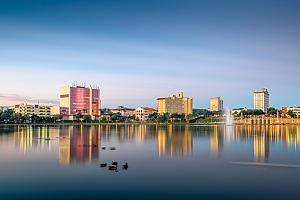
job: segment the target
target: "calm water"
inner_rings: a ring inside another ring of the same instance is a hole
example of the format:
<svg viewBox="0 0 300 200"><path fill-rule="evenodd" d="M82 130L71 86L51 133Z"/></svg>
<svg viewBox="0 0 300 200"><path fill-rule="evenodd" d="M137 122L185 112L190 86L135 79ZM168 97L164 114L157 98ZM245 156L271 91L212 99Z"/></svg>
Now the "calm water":
<svg viewBox="0 0 300 200"><path fill-rule="evenodd" d="M28 126L0 127L0 199L157 199L300 199L300 192L300 126L230 126L130 125L117 125L83 126ZM106 163L110 165L113 160L119 162L118 171L109 171L108 167L100 168L99 163ZM127 161L129 165L128 170L123 170L122 165ZM116 150L109 150L112 146Z"/></svg>

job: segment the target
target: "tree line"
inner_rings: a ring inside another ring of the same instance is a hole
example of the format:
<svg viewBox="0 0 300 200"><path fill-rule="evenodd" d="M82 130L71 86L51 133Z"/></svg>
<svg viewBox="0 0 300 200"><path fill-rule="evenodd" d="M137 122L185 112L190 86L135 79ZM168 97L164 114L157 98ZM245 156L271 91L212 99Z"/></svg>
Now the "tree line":
<svg viewBox="0 0 300 200"><path fill-rule="evenodd" d="M41 123L52 123L58 121L62 119L62 115L48 116L39 116L35 114L30 114L32 115L27 114L23 115L21 113L17 113L11 109L6 109L8 110L0 110L0 123Z"/></svg>

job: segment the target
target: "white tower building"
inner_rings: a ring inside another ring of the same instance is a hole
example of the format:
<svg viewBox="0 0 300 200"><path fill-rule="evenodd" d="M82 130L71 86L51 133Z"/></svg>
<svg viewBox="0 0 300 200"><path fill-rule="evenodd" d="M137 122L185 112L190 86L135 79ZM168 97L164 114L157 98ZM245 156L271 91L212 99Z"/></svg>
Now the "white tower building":
<svg viewBox="0 0 300 200"><path fill-rule="evenodd" d="M263 110L263 112L267 113L267 109L269 108L269 94L267 88L262 88L262 91L255 91L254 94L254 109Z"/></svg>

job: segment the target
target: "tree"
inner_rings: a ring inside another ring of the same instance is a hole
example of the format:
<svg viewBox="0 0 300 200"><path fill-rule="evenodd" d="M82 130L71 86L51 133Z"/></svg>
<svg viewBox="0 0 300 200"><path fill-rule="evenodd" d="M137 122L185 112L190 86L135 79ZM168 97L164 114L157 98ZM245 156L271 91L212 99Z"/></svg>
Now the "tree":
<svg viewBox="0 0 300 200"><path fill-rule="evenodd" d="M11 117L9 113L5 111L3 113L2 111L1 117L1 121L8 121L10 118Z"/></svg>
<svg viewBox="0 0 300 200"><path fill-rule="evenodd" d="M200 115L207 116L212 115L212 112L211 112L206 109L193 109L193 115L196 116Z"/></svg>
<svg viewBox="0 0 300 200"><path fill-rule="evenodd" d="M288 110L287 115L288 115L292 118L294 118L296 114L291 110Z"/></svg>
<svg viewBox="0 0 300 200"><path fill-rule="evenodd" d="M21 115L21 122L22 122L26 123L30 118L26 113L25 115Z"/></svg>
<svg viewBox="0 0 300 200"><path fill-rule="evenodd" d="M77 121L81 120L83 116L81 113L82 112L78 112L76 115L76 117Z"/></svg>
<svg viewBox="0 0 300 200"><path fill-rule="evenodd" d="M91 115L84 115L83 118L84 121L89 122L90 122L92 118Z"/></svg>
<svg viewBox="0 0 300 200"><path fill-rule="evenodd" d="M157 121L158 114L159 113L155 112L151 114L149 114L148 119L152 121Z"/></svg>
<svg viewBox="0 0 300 200"><path fill-rule="evenodd" d="M189 121L192 117L191 113L190 115L189 113L186 117L186 121L189 122Z"/></svg>
<svg viewBox="0 0 300 200"><path fill-rule="evenodd" d="M277 115L277 109L276 109L272 107L271 107L267 109L267 114L270 115Z"/></svg>
<svg viewBox="0 0 300 200"><path fill-rule="evenodd" d="M21 121L22 117L21 113L13 113L10 118L11 121L14 121L14 123L17 123Z"/></svg>
<svg viewBox="0 0 300 200"><path fill-rule="evenodd" d="M113 114L112 114L110 118L112 120L110 121L116 122L116 121L120 122L124 122L125 120L125 118L120 114L122 113L118 112Z"/></svg>
<svg viewBox="0 0 300 200"><path fill-rule="evenodd" d="M252 109L252 114L255 115L261 115L265 113L260 109L254 109L253 111Z"/></svg>
<svg viewBox="0 0 300 200"><path fill-rule="evenodd" d="M104 109L100 109L102 115L103 114L110 114L110 109L108 108L102 108Z"/></svg>
<svg viewBox="0 0 300 200"><path fill-rule="evenodd" d="M169 119L169 114L168 113L165 113L158 115L157 120L159 122L167 122Z"/></svg>
<svg viewBox="0 0 300 200"><path fill-rule="evenodd" d="M35 123L40 121L39 116L35 115L37 114L32 114L31 117L31 121Z"/></svg>
<svg viewBox="0 0 300 200"><path fill-rule="evenodd" d="M53 116L54 120L54 122L59 121L63 118L63 116L59 114Z"/></svg>
<svg viewBox="0 0 300 200"><path fill-rule="evenodd" d="M173 120L181 119L181 114L176 113L172 113L170 116L170 118L173 122Z"/></svg>

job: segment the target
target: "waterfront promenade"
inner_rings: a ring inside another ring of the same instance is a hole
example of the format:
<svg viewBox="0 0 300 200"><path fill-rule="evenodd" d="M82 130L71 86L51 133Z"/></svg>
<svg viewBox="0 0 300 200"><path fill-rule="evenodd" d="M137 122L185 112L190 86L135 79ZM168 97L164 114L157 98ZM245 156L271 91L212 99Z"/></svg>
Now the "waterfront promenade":
<svg viewBox="0 0 300 200"><path fill-rule="evenodd" d="M296 118L274 118L270 117L258 118L253 117L251 118L242 118L244 119L239 118L235 118L234 123L237 124L255 125L277 125L294 124L300 124L300 119Z"/></svg>

